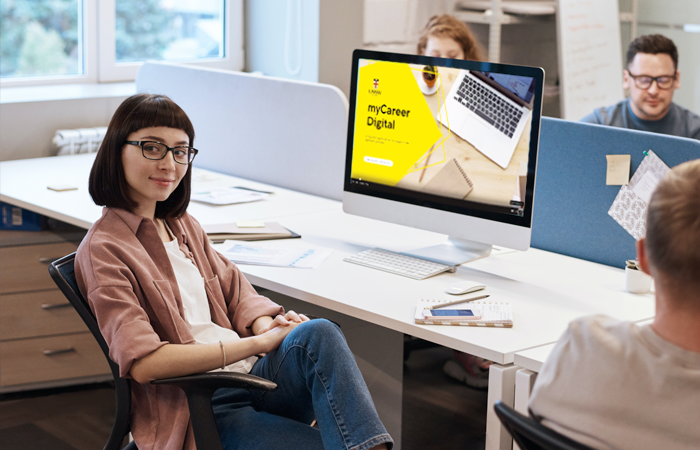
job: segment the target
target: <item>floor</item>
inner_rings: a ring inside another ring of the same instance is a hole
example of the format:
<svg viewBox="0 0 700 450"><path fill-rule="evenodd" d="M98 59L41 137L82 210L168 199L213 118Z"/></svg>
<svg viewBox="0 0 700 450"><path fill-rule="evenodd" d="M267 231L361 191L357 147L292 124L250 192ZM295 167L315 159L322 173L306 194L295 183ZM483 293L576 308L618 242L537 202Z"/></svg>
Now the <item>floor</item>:
<svg viewBox="0 0 700 450"><path fill-rule="evenodd" d="M483 449L485 444L486 391L473 389L450 379L442 373L442 366L452 353L442 346L412 351L404 367L403 434L403 450L458 449ZM0 447L4 450L23 450L27 448L26 439L32 439L32 448L51 448L55 450L92 450L102 448L109 434L114 411L114 390L107 385L92 386L51 391L32 396L12 394L4 396L0 404Z"/></svg>

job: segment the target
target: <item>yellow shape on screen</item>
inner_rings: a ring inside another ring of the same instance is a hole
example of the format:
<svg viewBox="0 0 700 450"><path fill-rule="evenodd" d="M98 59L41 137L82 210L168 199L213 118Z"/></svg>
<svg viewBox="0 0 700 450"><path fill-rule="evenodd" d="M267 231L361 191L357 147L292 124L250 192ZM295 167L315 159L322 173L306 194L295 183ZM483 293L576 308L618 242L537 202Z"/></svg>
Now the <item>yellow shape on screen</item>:
<svg viewBox="0 0 700 450"><path fill-rule="evenodd" d="M409 65L404 63L378 62L360 68L357 89L353 153L351 174L353 178L394 186L398 183L416 162L441 136L441 132L419 87Z"/></svg>

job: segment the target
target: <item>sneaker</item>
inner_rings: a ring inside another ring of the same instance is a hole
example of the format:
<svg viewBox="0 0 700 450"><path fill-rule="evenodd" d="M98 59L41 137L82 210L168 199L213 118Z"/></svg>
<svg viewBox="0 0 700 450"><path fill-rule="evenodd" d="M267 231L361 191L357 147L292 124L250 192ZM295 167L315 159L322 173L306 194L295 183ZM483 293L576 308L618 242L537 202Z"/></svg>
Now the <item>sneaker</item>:
<svg viewBox="0 0 700 450"><path fill-rule="evenodd" d="M471 387L482 389L488 388L489 367L493 362L485 359L476 357L472 355L455 351L452 359L448 360L445 364L443 368L444 373L452 378L464 383Z"/></svg>

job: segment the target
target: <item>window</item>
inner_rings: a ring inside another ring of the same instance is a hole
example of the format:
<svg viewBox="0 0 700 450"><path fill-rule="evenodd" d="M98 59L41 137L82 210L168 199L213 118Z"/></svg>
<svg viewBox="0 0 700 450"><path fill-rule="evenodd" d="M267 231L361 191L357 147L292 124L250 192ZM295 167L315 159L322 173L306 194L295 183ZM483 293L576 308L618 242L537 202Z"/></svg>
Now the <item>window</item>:
<svg viewBox="0 0 700 450"><path fill-rule="evenodd" d="M161 60L196 64L232 70L241 70L243 66L243 37L242 0L4 0L3 0L0 9L2 24L0 28L0 76L3 87L48 84L124 81L134 80L143 60Z"/></svg>
<svg viewBox="0 0 700 450"><path fill-rule="evenodd" d="M83 63L84 58L82 32L82 6L80 0L36 1L21 1L3 0L0 4L0 11L2 23L0 30L0 77L7 78L52 77L70 75L82 75L85 71Z"/></svg>

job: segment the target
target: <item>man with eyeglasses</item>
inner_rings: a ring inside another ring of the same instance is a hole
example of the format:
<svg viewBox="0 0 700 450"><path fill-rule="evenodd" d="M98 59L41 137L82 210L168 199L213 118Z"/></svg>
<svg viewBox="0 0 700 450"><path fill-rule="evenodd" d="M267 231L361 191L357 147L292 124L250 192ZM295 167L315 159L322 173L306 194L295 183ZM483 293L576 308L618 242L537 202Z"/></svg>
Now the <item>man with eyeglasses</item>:
<svg viewBox="0 0 700 450"><path fill-rule="evenodd" d="M700 139L700 116L672 102L674 90L680 88L680 72L677 68L678 62L678 51L673 41L659 34L638 37L630 45L627 52L627 69L623 71L624 77L623 87L629 91L629 97L613 106L598 108L591 114L583 118L583 122L647 131L696 139Z"/></svg>

